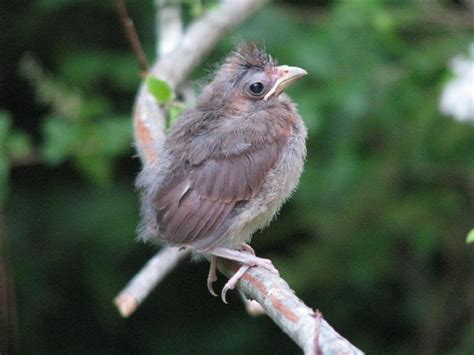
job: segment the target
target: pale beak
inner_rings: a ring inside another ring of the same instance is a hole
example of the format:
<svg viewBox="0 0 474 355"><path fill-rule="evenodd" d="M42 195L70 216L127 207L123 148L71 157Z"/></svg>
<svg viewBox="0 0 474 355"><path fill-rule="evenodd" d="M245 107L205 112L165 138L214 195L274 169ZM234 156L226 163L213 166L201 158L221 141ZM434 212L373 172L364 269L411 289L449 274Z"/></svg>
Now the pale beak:
<svg viewBox="0 0 474 355"><path fill-rule="evenodd" d="M285 88L298 79L307 74L307 71L301 68L283 65L276 67L277 73L277 78L278 78L275 82L273 86L268 93L264 96L263 100L267 100L269 98L274 95L276 96L280 94Z"/></svg>

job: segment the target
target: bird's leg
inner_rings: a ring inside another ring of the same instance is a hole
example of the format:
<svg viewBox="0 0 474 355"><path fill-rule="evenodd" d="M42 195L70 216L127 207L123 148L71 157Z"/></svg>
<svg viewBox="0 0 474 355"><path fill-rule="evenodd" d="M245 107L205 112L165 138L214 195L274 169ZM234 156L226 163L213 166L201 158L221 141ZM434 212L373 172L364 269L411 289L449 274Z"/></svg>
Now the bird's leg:
<svg viewBox="0 0 474 355"><path fill-rule="evenodd" d="M231 249L222 247L216 247L208 251L209 254L226 259L233 260L241 263L248 266L260 266L274 273L278 274L278 272L269 259L260 258L254 255L244 251ZM248 248L253 251L248 245L244 244L245 246L242 248L249 250Z"/></svg>
<svg viewBox="0 0 474 355"><path fill-rule="evenodd" d="M207 280L207 286L209 291L213 296L217 297L217 294L214 292L213 287L213 283L217 280L216 267L216 261L217 257L213 255L211 255L209 272Z"/></svg>

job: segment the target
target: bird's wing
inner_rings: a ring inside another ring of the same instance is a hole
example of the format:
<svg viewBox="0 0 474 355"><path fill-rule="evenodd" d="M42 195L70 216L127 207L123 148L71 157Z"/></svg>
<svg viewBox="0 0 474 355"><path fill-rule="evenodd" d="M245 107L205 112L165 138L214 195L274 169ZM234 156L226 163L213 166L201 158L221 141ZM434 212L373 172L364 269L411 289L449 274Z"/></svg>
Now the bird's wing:
<svg viewBox="0 0 474 355"><path fill-rule="evenodd" d="M251 146L235 155L210 158L203 161L198 165L192 166L183 174L160 189L153 202L157 211L157 220L162 238L176 245L191 245L200 250L205 250L213 246L219 239L228 227L227 221L232 215L236 207L256 196L260 191L269 172L275 165L281 156L282 149L288 141L288 133L282 133L266 144L255 147Z"/></svg>

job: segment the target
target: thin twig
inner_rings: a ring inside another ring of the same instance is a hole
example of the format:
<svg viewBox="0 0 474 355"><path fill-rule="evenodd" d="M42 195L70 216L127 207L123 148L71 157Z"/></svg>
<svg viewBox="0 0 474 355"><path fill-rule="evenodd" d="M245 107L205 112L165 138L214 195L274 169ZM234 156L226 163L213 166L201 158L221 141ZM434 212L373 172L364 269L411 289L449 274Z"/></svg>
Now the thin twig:
<svg viewBox="0 0 474 355"><path fill-rule="evenodd" d="M142 77L144 77L147 75L149 66L144 52L138 35L135 28L132 20L129 15L126 7L125 0L116 0L117 8L123 28L128 40L131 47L137 59Z"/></svg>
<svg viewBox="0 0 474 355"><path fill-rule="evenodd" d="M181 4L180 2L165 0L155 0L155 7L158 9L156 17L156 29L158 42L156 47L157 49L157 57L160 58L172 52L181 41L183 34L183 26L181 12Z"/></svg>
<svg viewBox="0 0 474 355"><path fill-rule="evenodd" d="M172 270L173 270L180 261L190 254L190 249L182 250L172 247L165 247L151 259L146 264L139 273L137 273L127 285L114 300L114 301L122 316L126 318L133 314L138 307L159 282Z"/></svg>

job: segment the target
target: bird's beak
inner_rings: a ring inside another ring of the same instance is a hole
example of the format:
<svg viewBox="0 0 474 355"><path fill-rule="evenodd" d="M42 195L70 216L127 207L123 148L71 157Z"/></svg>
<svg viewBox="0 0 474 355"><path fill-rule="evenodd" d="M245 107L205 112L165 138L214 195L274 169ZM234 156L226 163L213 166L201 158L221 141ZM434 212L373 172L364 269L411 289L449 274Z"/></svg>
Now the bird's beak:
<svg viewBox="0 0 474 355"><path fill-rule="evenodd" d="M298 79L307 74L307 71L301 68L284 65L275 68L276 70L276 76L277 80L275 82L273 86L268 93L264 96L263 100L267 100L269 98L274 95L276 96L280 94L285 88Z"/></svg>

